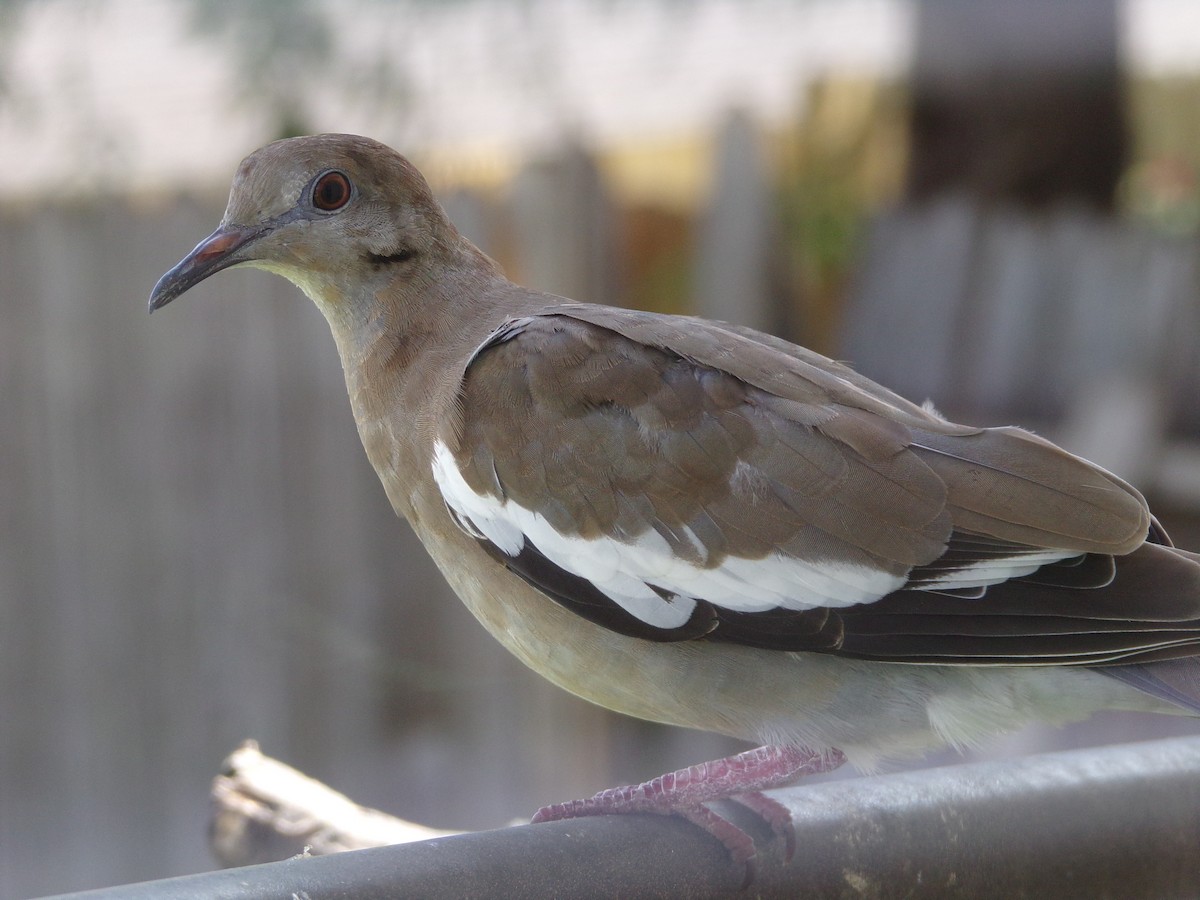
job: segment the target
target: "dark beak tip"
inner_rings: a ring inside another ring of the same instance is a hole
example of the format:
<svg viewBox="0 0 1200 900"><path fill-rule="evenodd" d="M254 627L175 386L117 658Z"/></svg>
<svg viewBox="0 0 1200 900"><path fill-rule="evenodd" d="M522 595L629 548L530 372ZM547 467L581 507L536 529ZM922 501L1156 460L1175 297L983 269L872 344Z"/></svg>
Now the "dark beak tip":
<svg viewBox="0 0 1200 900"><path fill-rule="evenodd" d="M148 313L152 313L163 306L170 302L174 297L170 295L167 290L163 289L163 283L166 277L164 275L155 286L150 295L148 303Z"/></svg>
<svg viewBox="0 0 1200 900"><path fill-rule="evenodd" d="M183 293L194 283L187 278L185 273L180 273L180 266L176 266L162 276L151 291L148 302L148 312L152 313L166 305Z"/></svg>

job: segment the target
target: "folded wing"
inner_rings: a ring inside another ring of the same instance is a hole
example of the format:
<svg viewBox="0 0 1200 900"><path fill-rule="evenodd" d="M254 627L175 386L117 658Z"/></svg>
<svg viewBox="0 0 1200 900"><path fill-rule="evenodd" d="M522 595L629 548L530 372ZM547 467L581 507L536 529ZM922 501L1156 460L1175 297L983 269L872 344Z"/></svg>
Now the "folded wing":
<svg viewBox="0 0 1200 900"><path fill-rule="evenodd" d="M573 612L621 633L659 641L702 639L911 662L1093 662L1163 652L1197 638L1196 609L1170 609L1166 628L1153 619L1134 629L1119 623L1137 617L1139 581L1171 551L1157 546L1133 554L1127 575L1112 559L1144 544L1151 520L1141 495L1112 475L1023 430L960 427L895 396L837 364L773 338L714 323L572 305L509 322L475 351L463 374L461 425L443 432L435 449L434 476L453 517L503 564Z"/></svg>

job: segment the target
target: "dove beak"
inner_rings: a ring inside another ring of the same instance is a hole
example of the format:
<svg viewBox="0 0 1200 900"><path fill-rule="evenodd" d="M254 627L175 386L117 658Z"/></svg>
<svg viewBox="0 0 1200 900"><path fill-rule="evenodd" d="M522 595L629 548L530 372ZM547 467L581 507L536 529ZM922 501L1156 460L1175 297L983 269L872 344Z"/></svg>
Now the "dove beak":
<svg viewBox="0 0 1200 900"><path fill-rule="evenodd" d="M269 230L266 226L223 225L203 240L187 255L159 279L150 296L148 309L151 313L167 304L212 274L248 260L241 251Z"/></svg>

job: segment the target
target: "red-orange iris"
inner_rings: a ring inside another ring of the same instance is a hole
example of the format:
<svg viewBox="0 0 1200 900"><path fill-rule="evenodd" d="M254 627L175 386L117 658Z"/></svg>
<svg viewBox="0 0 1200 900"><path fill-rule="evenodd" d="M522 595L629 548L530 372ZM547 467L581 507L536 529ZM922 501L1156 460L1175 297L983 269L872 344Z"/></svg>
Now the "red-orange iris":
<svg viewBox="0 0 1200 900"><path fill-rule="evenodd" d="M343 173L336 171L330 171L321 176L314 185L312 191L312 202L315 207L324 211L334 211L344 206L351 199L352 189L349 180Z"/></svg>

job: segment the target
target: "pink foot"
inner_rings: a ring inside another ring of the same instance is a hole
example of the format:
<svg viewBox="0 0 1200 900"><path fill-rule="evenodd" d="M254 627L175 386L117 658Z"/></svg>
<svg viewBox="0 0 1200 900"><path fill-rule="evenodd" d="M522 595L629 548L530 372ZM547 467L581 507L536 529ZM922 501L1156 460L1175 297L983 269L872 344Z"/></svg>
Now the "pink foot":
<svg viewBox="0 0 1200 900"><path fill-rule="evenodd" d="M765 746L729 757L696 765L669 773L642 784L608 789L588 798L543 807L534 815L532 822L537 823L593 815L636 813L674 814L683 817L719 840L735 862L746 866L745 886L753 880L756 849L752 839L741 829L704 805L708 801L729 798L763 818L786 843L786 858L790 861L795 849L795 837L790 812L781 804L763 795L761 791L788 784L805 775L834 770L845 761L839 751L822 753L794 746Z"/></svg>

